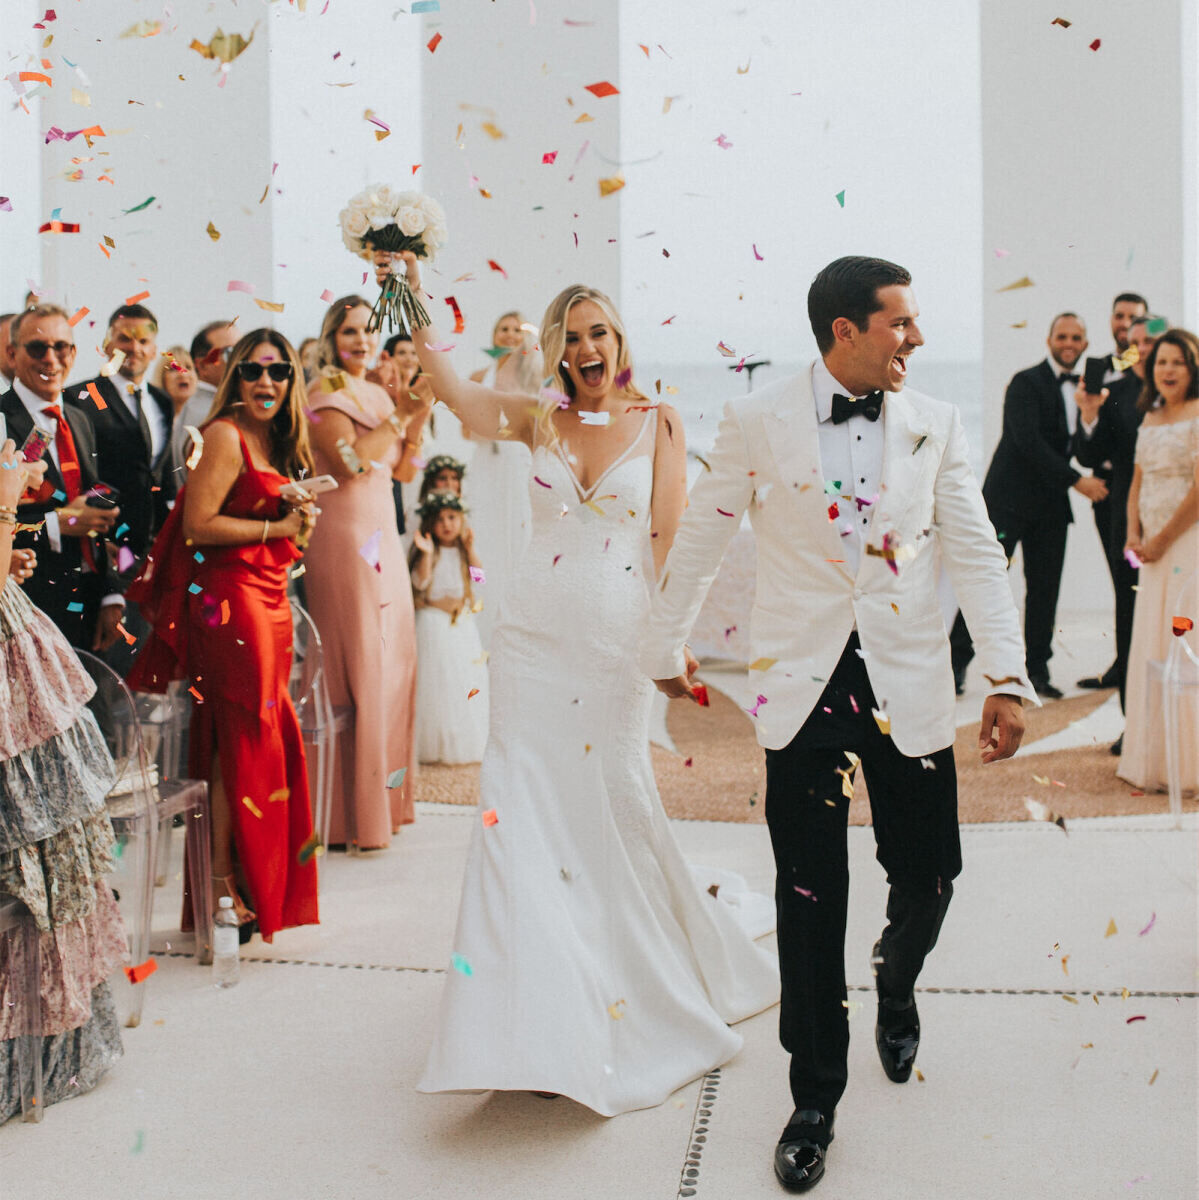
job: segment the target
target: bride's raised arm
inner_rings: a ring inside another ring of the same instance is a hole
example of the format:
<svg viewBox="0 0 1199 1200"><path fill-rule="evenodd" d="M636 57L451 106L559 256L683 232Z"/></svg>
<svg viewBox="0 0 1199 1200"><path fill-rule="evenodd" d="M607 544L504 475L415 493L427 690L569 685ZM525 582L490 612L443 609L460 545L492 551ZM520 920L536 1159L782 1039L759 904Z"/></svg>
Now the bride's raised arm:
<svg viewBox="0 0 1199 1200"><path fill-rule="evenodd" d="M441 337L434 324L412 330L414 347L435 394L475 435L490 439L519 440L530 446L534 443L538 415L542 402L537 396L515 392L502 392L460 377L449 362ZM407 251L397 256L405 261L408 281L413 293L427 301L429 297L422 291L418 261L412 253ZM390 261L398 255L378 251L375 257L377 278L382 282L390 268Z"/></svg>

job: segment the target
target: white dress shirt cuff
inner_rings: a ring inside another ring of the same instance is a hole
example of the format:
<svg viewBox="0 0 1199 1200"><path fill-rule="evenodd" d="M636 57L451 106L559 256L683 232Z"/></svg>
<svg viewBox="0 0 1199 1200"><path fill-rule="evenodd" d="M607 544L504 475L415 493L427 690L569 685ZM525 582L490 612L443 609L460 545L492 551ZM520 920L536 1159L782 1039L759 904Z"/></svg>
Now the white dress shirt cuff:
<svg viewBox="0 0 1199 1200"><path fill-rule="evenodd" d="M119 593L112 593L105 596L101 602L101 607L105 607L115 605L120 605L123 609L126 603L124 597Z"/></svg>
<svg viewBox="0 0 1199 1200"><path fill-rule="evenodd" d="M1078 426L1087 440L1091 437L1098 424L1098 417L1089 422L1082 418L1080 413Z"/></svg>
<svg viewBox="0 0 1199 1200"><path fill-rule="evenodd" d="M45 515L45 529L52 551L57 554L62 552L61 530L57 513L49 510Z"/></svg>

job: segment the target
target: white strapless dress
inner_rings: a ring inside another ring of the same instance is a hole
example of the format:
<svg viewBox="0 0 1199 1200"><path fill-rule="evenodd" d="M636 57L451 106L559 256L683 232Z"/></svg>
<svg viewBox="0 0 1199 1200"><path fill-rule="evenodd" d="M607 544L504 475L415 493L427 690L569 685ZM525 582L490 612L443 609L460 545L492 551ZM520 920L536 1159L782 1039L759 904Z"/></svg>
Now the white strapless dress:
<svg viewBox="0 0 1199 1200"><path fill-rule="evenodd" d="M675 1090L735 1056L743 1039L727 1027L778 1002L778 962L751 939L773 927L773 904L742 892L722 872L717 898L706 892L706 873L694 877L673 838L652 774L646 728L653 685L638 671L636 649L648 608L649 533L654 415L650 412L639 437L585 495L559 451L540 447L533 454L529 487L533 521L532 540L506 593L491 647L490 734L481 769L481 814L473 830L452 957L421 1091L531 1090L561 1093L606 1116L657 1105Z"/></svg>

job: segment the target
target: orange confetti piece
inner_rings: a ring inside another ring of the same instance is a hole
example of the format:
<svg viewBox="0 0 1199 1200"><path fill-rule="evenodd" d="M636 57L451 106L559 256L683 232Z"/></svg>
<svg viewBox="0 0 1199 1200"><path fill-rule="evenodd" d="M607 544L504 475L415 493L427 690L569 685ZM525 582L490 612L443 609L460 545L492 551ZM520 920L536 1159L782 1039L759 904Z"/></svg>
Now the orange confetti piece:
<svg viewBox="0 0 1199 1200"><path fill-rule="evenodd" d="M223 625L228 624L230 617L230 611L228 599L224 599L221 601L220 612L221 617L220 624Z"/></svg>
<svg viewBox="0 0 1199 1200"><path fill-rule="evenodd" d="M430 53L434 53L443 39L442 35L439 31L427 44L427 48Z"/></svg>
<svg viewBox="0 0 1199 1200"><path fill-rule="evenodd" d="M589 91L598 98L603 98L614 95L619 94L619 89L607 81L604 81L586 86L585 90Z"/></svg>
<svg viewBox="0 0 1199 1200"><path fill-rule="evenodd" d="M1180 636L1193 629L1194 623L1191 618L1180 616L1176 616L1172 618L1172 631L1175 636Z"/></svg>
<svg viewBox="0 0 1199 1200"><path fill-rule="evenodd" d="M111 255L109 251L103 243L98 243L98 247L99 247L106 258L110 259Z"/></svg>
<svg viewBox="0 0 1199 1200"><path fill-rule="evenodd" d="M24 82L43 82L48 86L53 86L53 79L48 75L43 73L31 71L23 71L18 74L19 81Z"/></svg>
<svg viewBox="0 0 1199 1200"><path fill-rule="evenodd" d="M263 815L262 811L256 805L248 796L242 796L242 803L256 818L261 819Z"/></svg>
<svg viewBox="0 0 1199 1200"><path fill-rule="evenodd" d="M479 694L479 688L472 688L468 694L468 700Z"/></svg>
<svg viewBox="0 0 1199 1200"><path fill-rule="evenodd" d="M130 646L134 645L137 639L135 635L133 635L125 628L123 624L118 623L117 630Z"/></svg>
<svg viewBox="0 0 1199 1200"><path fill-rule="evenodd" d="M75 314L68 319L69 326L73 327L89 313L90 309L86 307L81 307Z"/></svg>
<svg viewBox="0 0 1199 1200"><path fill-rule="evenodd" d="M498 816L495 809L487 809L482 814L482 822L485 827L490 827L498 824Z"/></svg>
<svg viewBox="0 0 1199 1200"><path fill-rule="evenodd" d="M124 971L130 983L135 985L142 982L157 970L157 962L151 957L144 962L135 966L124 966Z"/></svg>
<svg viewBox="0 0 1199 1200"><path fill-rule="evenodd" d="M146 290L126 298L125 303L127 305L133 305L141 302L150 297L150 292Z"/></svg>
<svg viewBox="0 0 1199 1200"><path fill-rule="evenodd" d="M290 795L290 790L286 786L275 790L268 796L268 801L273 803L278 802L283 802L288 800Z"/></svg>
<svg viewBox="0 0 1199 1200"><path fill-rule="evenodd" d="M87 390L94 403L98 410L103 411L108 407L100 393L94 381L90 381L87 385Z"/></svg>
<svg viewBox="0 0 1199 1200"><path fill-rule="evenodd" d="M204 698L202 694L193 686L189 686L188 690L198 702L203 702Z"/></svg>

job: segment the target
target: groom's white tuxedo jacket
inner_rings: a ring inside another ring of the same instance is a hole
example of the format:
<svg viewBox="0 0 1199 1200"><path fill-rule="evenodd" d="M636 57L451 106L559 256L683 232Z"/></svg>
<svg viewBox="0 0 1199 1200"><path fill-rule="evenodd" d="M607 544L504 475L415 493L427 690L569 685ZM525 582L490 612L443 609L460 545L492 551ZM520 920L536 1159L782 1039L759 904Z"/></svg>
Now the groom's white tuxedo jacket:
<svg viewBox="0 0 1199 1200"><path fill-rule="evenodd" d="M791 741L817 703L855 625L876 700L889 718L894 745L906 756L925 756L953 743L955 731L955 698L948 640L936 590L941 558L945 562L985 674L997 683L990 690L1037 699L1025 675L1025 648L1006 575L1006 562L968 461L966 441L956 407L909 390L887 394L883 405L884 445L881 480L855 575L846 564L837 524L830 520L818 445L817 416L810 369L727 405L708 470L696 482L661 578L642 649L641 667L652 678L675 677L684 671L683 647L724 552L748 507L757 545L757 583L751 621L751 659L777 659L764 673L752 673L764 701L756 716L760 744L779 750Z"/></svg>

